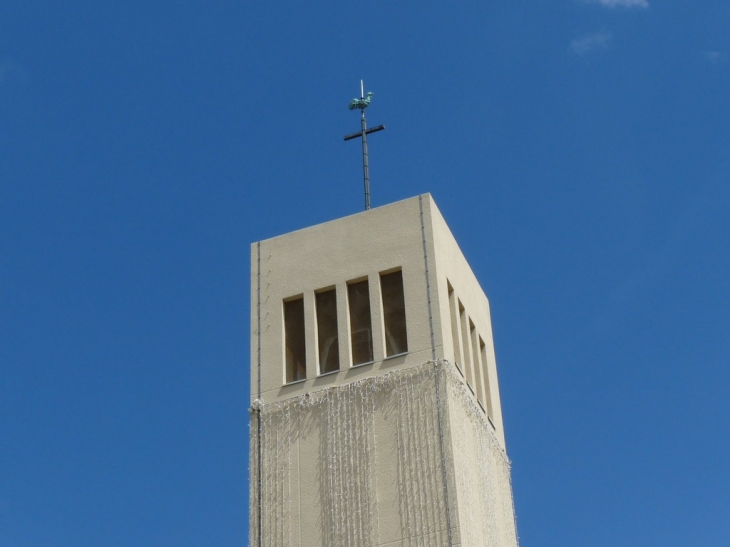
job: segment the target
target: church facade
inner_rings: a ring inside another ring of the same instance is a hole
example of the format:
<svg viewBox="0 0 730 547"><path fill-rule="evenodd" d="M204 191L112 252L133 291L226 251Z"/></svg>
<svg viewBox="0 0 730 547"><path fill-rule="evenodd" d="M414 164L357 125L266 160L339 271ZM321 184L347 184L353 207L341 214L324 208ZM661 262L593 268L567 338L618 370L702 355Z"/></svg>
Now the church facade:
<svg viewBox="0 0 730 547"><path fill-rule="evenodd" d="M487 546L512 547L518 545L496 367L489 303L432 198L426 194L252 244L251 325L250 545L254 547Z"/></svg>

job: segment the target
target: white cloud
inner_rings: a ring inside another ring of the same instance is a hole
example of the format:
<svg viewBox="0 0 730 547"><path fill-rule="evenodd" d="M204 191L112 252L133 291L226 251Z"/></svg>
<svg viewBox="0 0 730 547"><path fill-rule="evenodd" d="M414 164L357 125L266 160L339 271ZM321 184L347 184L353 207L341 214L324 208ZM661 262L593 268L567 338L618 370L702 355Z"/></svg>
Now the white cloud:
<svg viewBox="0 0 730 547"><path fill-rule="evenodd" d="M603 31L599 32L586 34L576 38L571 43L571 48L577 55L584 56L591 52L598 50L604 50L608 48L612 38L610 33Z"/></svg>
<svg viewBox="0 0 730 547"><path fill-rule="evenodd" d="M706 51L702 53L706 60L712 64L717 64L723 60L723 56L721 52L717 51Z"/></svg>
<svg viewBox="0 0 730 547"><path fill-rule="evenodd" d="M610 8L624 7L627 8L648 8L649 4L648 0L583 0L592 3L597 3L603 6Z"/></svg>

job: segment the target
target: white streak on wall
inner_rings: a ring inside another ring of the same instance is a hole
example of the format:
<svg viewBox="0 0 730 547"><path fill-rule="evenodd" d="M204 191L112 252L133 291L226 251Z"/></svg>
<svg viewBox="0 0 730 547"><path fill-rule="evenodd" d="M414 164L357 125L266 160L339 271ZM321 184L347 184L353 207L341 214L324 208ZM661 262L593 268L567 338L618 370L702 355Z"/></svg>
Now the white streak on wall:
<svg viewBox="0 0 730 547"><path fill-rule="evenodd" d="M442 472L445 463L454 498L450 500L454 545L516 547L508 460L488 422L451 364L442 360L436 368L432 362L322 390L310 394L262 405L263 481L263 546L291 546L364 547L391 544L414 547L447 546L448 536ZM440 455L435 381L437 373L444 388L442 404L447 447L445 462ZM251 482L251 546L258 545L256 521L258 504L256 482ZM257 472L256 429L251 429L251 473ZM316 477L300 475L300 469L315 469ZM292 520L300 514L302 521L295 527ZM305 457L315 461L296 461Z"/></svg>

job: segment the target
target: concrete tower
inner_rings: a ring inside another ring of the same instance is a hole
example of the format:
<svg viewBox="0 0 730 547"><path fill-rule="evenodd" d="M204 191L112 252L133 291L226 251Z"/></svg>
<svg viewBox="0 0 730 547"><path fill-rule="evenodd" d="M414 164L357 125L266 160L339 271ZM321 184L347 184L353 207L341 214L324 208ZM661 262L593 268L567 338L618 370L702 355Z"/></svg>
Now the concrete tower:
<svg viewBox="0 0 730 547"><path fill-rule="evenodd" d="M430 195L417 197L252 244L250 540L251 547L490 546L517 546L517 540L488 301Z"/></svg>

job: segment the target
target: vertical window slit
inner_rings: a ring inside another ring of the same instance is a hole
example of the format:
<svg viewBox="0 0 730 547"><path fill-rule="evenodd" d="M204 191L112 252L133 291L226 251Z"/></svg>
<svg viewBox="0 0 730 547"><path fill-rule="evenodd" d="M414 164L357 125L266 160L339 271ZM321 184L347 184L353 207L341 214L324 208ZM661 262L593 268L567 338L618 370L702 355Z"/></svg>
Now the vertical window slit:
<svg viewBox="0 0 730 547"><path fill-rule="evenodd" d="M473 386L473 373L471 360L471 356L469 350L469 333L467 325L467 316L464 307L459 300L458 303L462 340L463 361L467 383Z"/></svg>
<svg viewBox="0 0 730 547"><path fill-rule="evenodd" d="M486 348L484 341L480 337L479 339L482 369L484 378L485 400L487 409L487 413L490 418L493 418L493 413L491 397L489 371Z"/></svg>
<svg viewBox="0 0 730 547"><path fill-rule="evenodd" d="M457 311L456 303L456 299L453 288L447 280L449 305L450 311L451 326L453 347L454 347L454 360L457 364L462 362L460 348Z"/></svg>
<svg viewBox="0 0 730 547"><path fill-rule="evenodd" d="M478 336L476 332L476 328L471 320L469 322L471 341L472 351L473 353L472 358L475 375L474 380L476 384L475 388L477 399L484 404L484 399L482 377L482 372L480 364L478 340Z"/></svg>
<svg viewBox="0 0 730 547"><path fill-rule="evenodd" d="M398 271L380 275L386 348L386 357L408 352L407 340L406 318L402 271Z"/></svg>
<svg viewBox="0 0 730 547"><path fill-rule="evenodd" d="M370 306L368 280L359 282L348 285L348 299L351 339L352 365L355 365L372 362L373 358L372 330Z"/></svg>
<svg viewBox="0 0 730 547"><path fill-rule="evenodd" d="M286 382L288 383L300 380L306 378L306 352L304 318L304 302L302 297L284 302L285 352Z"/></svg>
<svg viewBox="0 0 730 547"><path fill-rule="evenodd" d="M339 347L337 317L337 302L335 289L325 291L316 293L315 297L317 324L318 350L319 368L320 374L337 371L340 367L339 354Z"/></svg>

